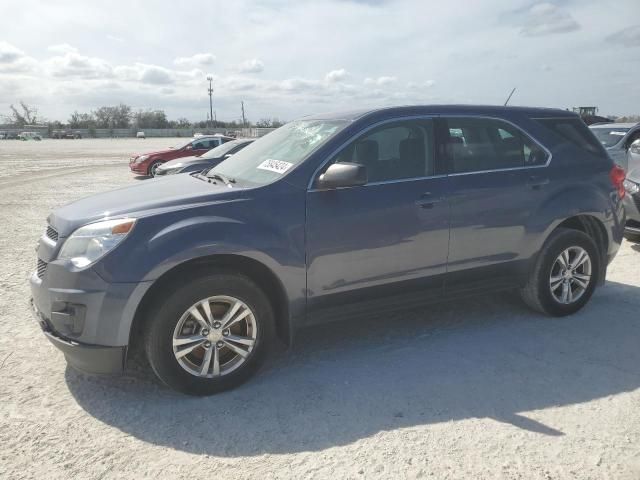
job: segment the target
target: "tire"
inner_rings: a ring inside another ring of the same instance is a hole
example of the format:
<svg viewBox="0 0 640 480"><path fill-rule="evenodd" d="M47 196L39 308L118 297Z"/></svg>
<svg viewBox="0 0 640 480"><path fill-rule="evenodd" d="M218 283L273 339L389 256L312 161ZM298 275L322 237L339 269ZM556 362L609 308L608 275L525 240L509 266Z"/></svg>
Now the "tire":
<svg viewBox="0 0 640 480"><path fill-rule="evenodd" d="M159 161L154 161L148 168L148 176L155 177L156 175L156 169L160 166L161 162Z"/></svg>
<svg viewBox="0 0 640 480"><path fill-rule="evenodd" d="M520 290L521 297L528 306L537 311L552 316L564 316L572 314L578 311L589 301L597 285L601 259L597 246L591 238L583 232L576 230L560 228L552 233L541 249L526 286ZM571 261L580 260L577 256L581 249L588 255L588 259L580 266L575 269L575 279L572 272L568 269L567 278L561 273L563 269L560 255L564 252L569 251ZM571 298L568 304L561 301L565 293L564 281L568 282L567 299ZM588 282L583 281L586 277L584 264L590 262ZM586 288L577 283L586 284ZM554 291L552 284L557 286ZM559 284L557 278L562 278Z"/></svg>
<svg viewBox="0 0 640 480"><path fill-rule="evenodd" d="M640 243L640 234L628 233L625 232L624 234L624 238L629 241L633 243Z"/></svg>
<svg viewBox="0 0 640 480"><path fill-rule="evenodd" d="M270 345L273 331L273 313L270 302L262 290L252 281L243 275L232 273L218 273L197 278L181 286L166 299L148 312L144 335L144 344L147 357L151 366L158 378L168 386L185 394L203 396L231 389L246 381L261 365ZM199 320L190 313L196 305L201 318L206 321L206 310L200 302L206 299L214 320L209 322L209 336L204 338L207 333ZM226 331L220 324L227 313L232 313L231 320L244 316L242 320L235 322ZM209 340L192 348L194 343L176 346L176 342L185 341L192 342L194 338ZM211 351L205 377L201 370L207 358L207 350ZM235 300L242 304L235 314L231 311ZM236 339L245 342L253 341L253 345L236 343ZM235 351L239 348L246 354L246 358ZM191 351L179 359L184 349ZM229 302L228 310L223 302ZM219 367L216 373L216 361Z"/></svg>

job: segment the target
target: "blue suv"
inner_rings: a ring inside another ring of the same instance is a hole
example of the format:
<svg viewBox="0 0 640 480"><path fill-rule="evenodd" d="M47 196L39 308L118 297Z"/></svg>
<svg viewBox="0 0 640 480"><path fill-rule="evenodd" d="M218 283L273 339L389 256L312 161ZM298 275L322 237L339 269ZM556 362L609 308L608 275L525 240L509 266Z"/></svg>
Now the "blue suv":
<svg viewBox="0 0 640 480"><path fill-rule="evenodd" d="M528 306L551 316L564 316L580 310L605 278L607 266L620 247L624 225L624 172L612 162L601 144L575 114L553 109L464 106L412 106L314 116L294 121L265 136L205 174L178 175L85 198L53 211L39 243L37 269L30 279L34 311L47 338L63 351L70 365L93 374L122 372L129 348L142 346L156 375L170 387L189 394L206 395L234 387L256 371L275 336L289 345L297 328L321 322L421 306L433 301L504 289L517 289Z"/></svg>

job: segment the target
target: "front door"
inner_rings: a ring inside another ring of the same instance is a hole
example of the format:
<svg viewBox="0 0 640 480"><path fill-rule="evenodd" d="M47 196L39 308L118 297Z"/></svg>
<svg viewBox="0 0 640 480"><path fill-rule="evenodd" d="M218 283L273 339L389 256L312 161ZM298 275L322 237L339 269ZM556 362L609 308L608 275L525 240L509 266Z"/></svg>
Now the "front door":
<svg viewBox="0 0 640 480"><path fill-rule="evenodd" d="M307 309L310 322L351 316L356 313L379 313L379 308L397 305L405 307L421 303L442 292L443 280L446 269L449 231L448 178L439 171L435 161L433 123L431 119L392 121L366 131L336 154L317 174L323 173L330 164L341 162L353 162L365 165L369 181L364 185L328 190L310 189L307 194L306 240L307 250Z"/></svg>

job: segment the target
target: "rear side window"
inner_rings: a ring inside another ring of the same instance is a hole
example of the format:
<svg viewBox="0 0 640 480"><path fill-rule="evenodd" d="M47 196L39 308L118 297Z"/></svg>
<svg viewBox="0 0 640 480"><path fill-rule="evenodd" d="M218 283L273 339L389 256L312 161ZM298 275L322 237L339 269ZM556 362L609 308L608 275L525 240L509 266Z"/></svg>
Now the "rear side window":
<svg viewBox="0 0 640 480"><path fill-rule="evenodd" d="M532 140L516 127L500 120L480 118L448 118L446 122L444 145L444 153L452 173L465 173L544 165L548 159L548 154Z"/></svg>
<svg viewBox="0 0 640 480"><path fill-rule="evenodd" d="M574 118L551 118L547 119L536 119L536 121L552 131L566 141L582 149L594 154L600 155L602 152L602 148L599 142L590 130L581 120Z"/></svg>

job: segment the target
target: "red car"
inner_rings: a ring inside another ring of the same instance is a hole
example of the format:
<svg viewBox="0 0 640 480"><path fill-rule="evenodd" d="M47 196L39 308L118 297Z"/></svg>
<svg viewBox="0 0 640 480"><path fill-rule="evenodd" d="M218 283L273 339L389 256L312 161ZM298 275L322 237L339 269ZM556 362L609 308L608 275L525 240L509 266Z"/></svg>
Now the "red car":
<svg viewBox="0 0 640 480"><path fill-rule="evenodd" d="M213 135L211 136L199 136L169 149L137 155L131 157L129 163L130 170L137 175L150 176L155 176L156 169L159 165L168 161L183 157L193 156L197 156L201 155L209 150L229 141L235 139L220 135Z"/></svg>

